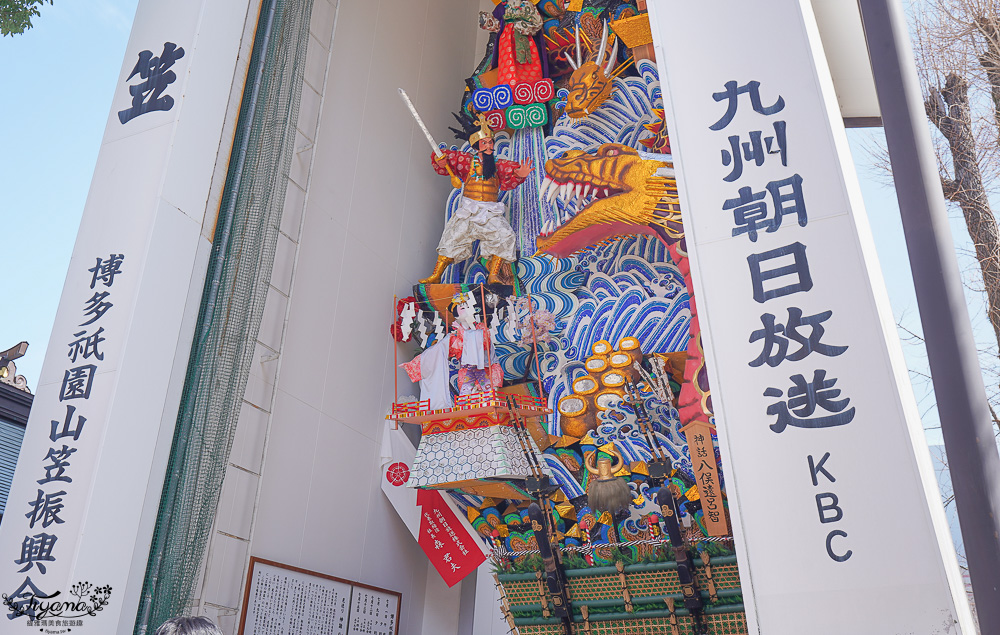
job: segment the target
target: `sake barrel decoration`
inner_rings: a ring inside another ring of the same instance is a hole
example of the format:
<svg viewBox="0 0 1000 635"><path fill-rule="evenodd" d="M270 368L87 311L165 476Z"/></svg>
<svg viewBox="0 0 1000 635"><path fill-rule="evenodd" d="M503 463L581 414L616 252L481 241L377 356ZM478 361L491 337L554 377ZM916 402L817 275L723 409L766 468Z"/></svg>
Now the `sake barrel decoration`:
<svg viewBox="0 0 1000 635"><path fill-rule="evenodd" d="M642 362L643 356L640 343L637 338L629 336L621 339L618 344L618 351L629 355L633 362Z"/></svg>
<svg viewBox="0 0 1000 635"><path fill-rule="evenodd" d="M635 381L639 378L639 373L634 367L634 357L627 352L619 351L615 351L609 357L609 364L612 369L620 373L631 381Z"/></svg>
<svg viewBox="0 0 1000 635"><path fill-rule="evenodd" d="M601 375L601 381L602 387L594 402L596 406L599 410L605 410L613 404L621 401L624 397L626 393L626 377L625 373L618 369L613 369L606 372Z"/></svg>
<svg viewBox="0 0 1000 635"><path fill-rule="evenodd" d="M590 395L596 392L600 388L598 383L592 376L583 376L576 379L572 384L573 392L577 395Z"/></svg>
<svg viewBox="0 0 1000 635"><path fill-rule="evenodd" d="M614 350L610 342L606 340L597 340L592 346L592 355L597 356L605 356L609 354Z"/></svg>
<svg viewBox="0 0 1000 635"><path fill-rule="evenodd" d="M586 369L595 379L599 379L602 374L608 369L609 365L607 360L605 357L597 356L593 356L586 359L584 363Z"/></svg>
<svg viewBox="0 0 1000 635"><path fill-rule="evenodd" d="M579 395L573 394L562 397L559 401L557 407L560 413L560 427L565 435L576 437L583 437L591 430L596 429L596 419L594 411L588 404L586 399ZM594 387L596 391L596 381Z"/></svg>
<svg viewBox="0 0 1000 635"><path fill-rule="evenodd" d="M572 384L573 394L562 397L559 402L557 407L560 413L560 425L564 435L582 437L586 435L588 431L596 429L597 425L596 412L593 406L593 396L601 388L598 379L589 375L585 375L577 378Z"/></svg>

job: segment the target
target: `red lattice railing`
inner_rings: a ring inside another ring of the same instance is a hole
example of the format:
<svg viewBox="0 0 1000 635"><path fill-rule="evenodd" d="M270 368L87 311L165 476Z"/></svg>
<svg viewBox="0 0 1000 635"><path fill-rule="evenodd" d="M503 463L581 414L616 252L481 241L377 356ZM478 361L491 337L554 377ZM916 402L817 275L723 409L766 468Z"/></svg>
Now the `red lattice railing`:
<svg viewBox="0 0 1000 635"><path fill-rule="evenodd" d="M505 393L493 390L457 396L454 400L454 407L449 409L430 410L430 400L424 400L416 402L394 403L392 408L391 419L402 419L439 414L443 415L460 413L466 410L489 408L506 408L508 399L512 400L514 407L519 410L529 410L542 412L546 410L546 403L544 399L536 396Z"/></svg>

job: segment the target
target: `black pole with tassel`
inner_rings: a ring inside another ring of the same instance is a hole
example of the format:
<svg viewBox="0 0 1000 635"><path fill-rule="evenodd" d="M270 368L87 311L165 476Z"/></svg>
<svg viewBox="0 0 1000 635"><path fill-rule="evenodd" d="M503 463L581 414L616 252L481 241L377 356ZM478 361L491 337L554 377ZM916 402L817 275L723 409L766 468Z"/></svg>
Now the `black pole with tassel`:
<svg viewBox="0 0 1000 635"><path fill-rule="evenodd" d="M692 617L692 627L694 635L710 635L704 619L704 605L696 582L694 565L683 537L679 523L679 512L673 484L666 484L659 489L656 495L656 501L660 508L665 526L666 532L669 537L677 565L678 578L683 594L684 605Z"/></svg>
<svg viewBox="0 0 1000 635"><path fill-rule="evenodd" d="M570 602L566 577L561 565L556 559L550 540L549 522L538 503L532 502L526 510L544 564L546 584L553 603L553 614L561 620L565 635L572 635L572 610Z"/></svg>

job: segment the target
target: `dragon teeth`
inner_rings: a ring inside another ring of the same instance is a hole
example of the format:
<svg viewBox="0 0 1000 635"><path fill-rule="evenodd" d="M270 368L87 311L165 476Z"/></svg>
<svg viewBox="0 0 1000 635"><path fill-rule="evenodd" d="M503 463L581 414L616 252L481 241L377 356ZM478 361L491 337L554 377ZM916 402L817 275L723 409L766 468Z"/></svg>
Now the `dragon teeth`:
<svg viewBox="0 0 1000 635"><path fill-rule="evenodd" d="M581 198L581 192L583 188L584 187L580 184L576 184L575 189L575 198L579 201Z"/></svg>
<svg viewBox="0 0 1000 635"><path fill-rule="evenodd" d="M546 200L549 198L552 191L555 187L555 183L550 179L547 176L540 189L539 196L539 200Z"/></svg>
<svg viewBox="0 0 1000 635"><path fill-rule="evenodd" d="M550 204L554 204L554 203L559 191L559 185L556 181L552 181L549 187L547 195L547 199Z"/></svg>
<svg viewBox="0 0 1000 635"><path fill-rule="evenodd" d="M539 200L544 200L546 194L551 182L549 178L545 177L539 186L538 193Z"/></svg>
<svg viewBox="0 0 1000 635"><path fill-rule="evenodd" d="M583 197L586 198L589 196L590 188L591 190L591 185L587 184L583 190Z"/></svg>
<svg viewBox="0 0 1000 635"><path fill-rule="evenodd" d="M604 188L603 194L604 192L604 197L608 197L609 195L609 190L608 188Z"/></svg>
<svg viewBox="0 0 1000 635"><path fill-rule="evenodd" d="M547 190L546 195L546 199L551 203L554 199L558 190L558 184L554 181L550 181Z"/></svg>

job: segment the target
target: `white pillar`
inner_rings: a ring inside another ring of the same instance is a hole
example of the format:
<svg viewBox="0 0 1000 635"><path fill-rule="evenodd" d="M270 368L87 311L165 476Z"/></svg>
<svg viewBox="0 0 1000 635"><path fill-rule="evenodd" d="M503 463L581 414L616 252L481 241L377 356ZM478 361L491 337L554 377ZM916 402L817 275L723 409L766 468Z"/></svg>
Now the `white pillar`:
<svg viewBox="0 0 1000 635"><path fill-rule="evenodd" d="M171 2L140 1L49 343L0 535L0 592L30 591L27 580L45 594L60 592L57 601L75 601L71 586L80 582L111 589L107 604L95 616L83 615L73 634L131 633L142 582L207 262L217 207L210 194L225 177L231 138L223 134L234 83L244 81L236 67L250 0L179 0ZM51 554L37 550L31 563L24 541L35 546L51 545ZM24 627L25 615L0 628L2 632ZM75 390L64 381L68 373L80 379ZM94 266L116 261L121 255L120 268ZM63 453L62 473L53 463Z"/></svg>

